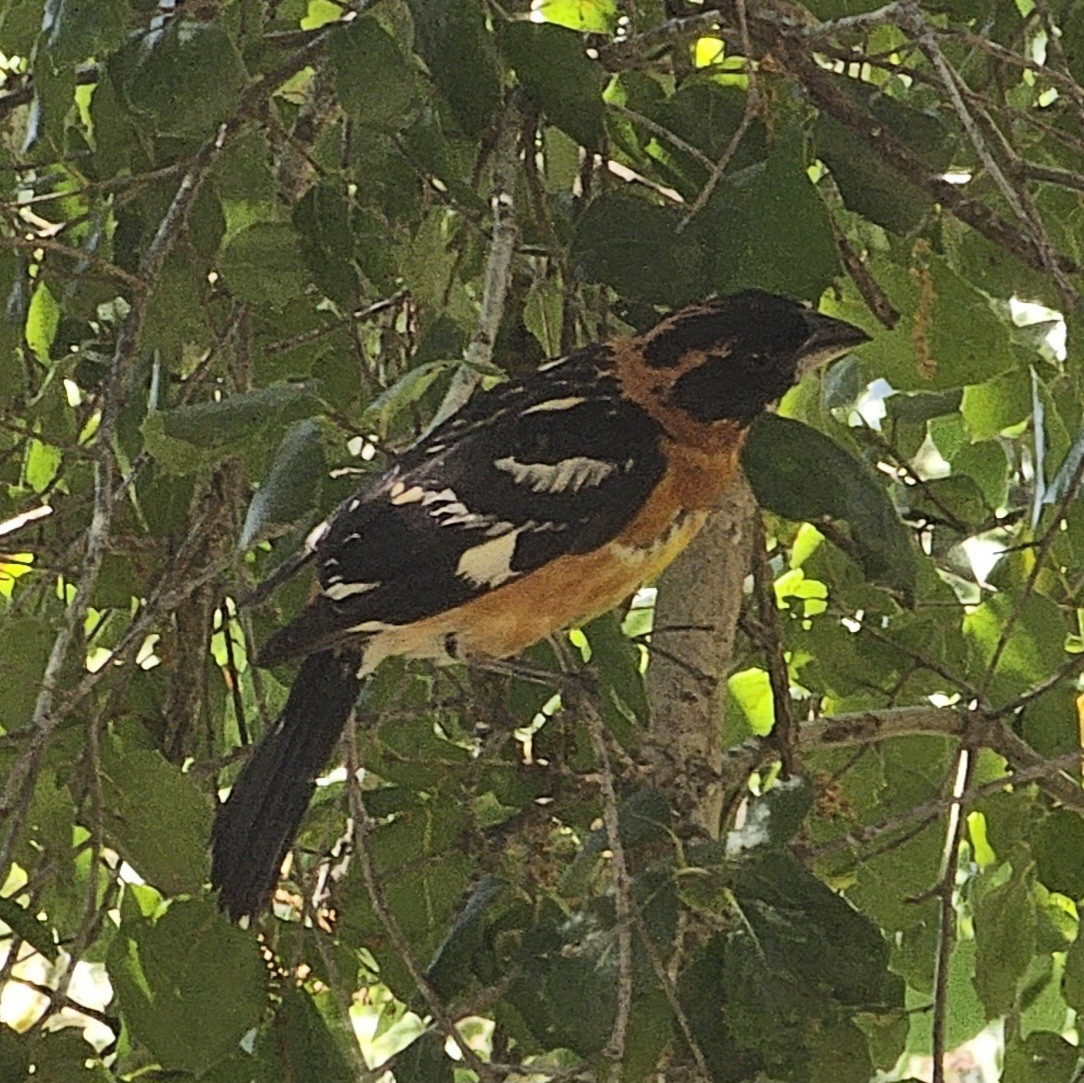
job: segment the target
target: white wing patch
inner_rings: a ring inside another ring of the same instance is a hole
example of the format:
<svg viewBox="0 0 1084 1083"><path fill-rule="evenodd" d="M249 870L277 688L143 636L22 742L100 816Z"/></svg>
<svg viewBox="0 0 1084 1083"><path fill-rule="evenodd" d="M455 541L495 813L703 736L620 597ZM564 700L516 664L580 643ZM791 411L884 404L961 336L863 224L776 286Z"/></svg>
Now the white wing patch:
<svg viewBox="0 0 1084 1083"><path fill-rule="evenodd" d="M523 415L541 412L552 412L570 409L587 401L586 397L580 396L571 396L563 398L548 400L537 404L523 411Z"/></svg>
<svg viewBox="0 0 1084 1083"><path fill-rule="evenodd" d="M426 495L426 491L417 485L406 488L402 482L396 482L389 492L390 501L394 505L399 506L422 501Z"/></svg>
<svg viewBox="0 0 1084 1083"><path fill-rule="evenodd" d="M527 527L521 527L481 543L463 552L456 568L456 574L470 582L474 586L496 587L518 574L511 568L519 533Z"/></svg>
<svg viewBox="0 0 1084 1083"><path fill-rule="evenodd" d="M555 359L544 363L538 366L536 372L545 372L553 369L565 363L570 360L572 355L565 355Z"/></svg>
<svg viewBox="0 0 1084 1083"><path fill-rule="evenodd" d="M313 552L329 531L330 527L330 520L324 520L311 530L305 539L303 547L306 552Z"/></svg>
<svg viewBox="0 0 1084 1083"><path fill-rule="evenodd" d="M586 485L597 486L618 469L617 465L611 462L579 456L571 457L555 463L521 463L513 457L508 456L494 461L497 468L510 474L516 483L528 486L531 491L557 493L569 491L576 492Z"/></svg>
<svg viewBox="0 0 1084 1083"><path fill-rule="evenodd" d="M340 582L330 582L323 590L324 595L334 601L340 601L348 597L369 592L381 586L380 582Z"/></svg>

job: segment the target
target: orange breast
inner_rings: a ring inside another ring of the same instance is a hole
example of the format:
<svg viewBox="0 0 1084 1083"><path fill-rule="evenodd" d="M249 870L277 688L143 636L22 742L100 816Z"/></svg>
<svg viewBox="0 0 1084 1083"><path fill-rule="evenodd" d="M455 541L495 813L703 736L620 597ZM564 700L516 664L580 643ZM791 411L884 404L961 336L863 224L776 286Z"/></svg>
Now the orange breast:
<svg viewBox="0 0 1084 1083"><path fill-rule="evenodd" d="M416 623L379 632L367 646L365 668L370 670L388 655L447 659L447 638L454 635L457 657L506 658L558 630L607 612L663 570L694 538L735 473L742 434L732 434L725 455L713 455L677 444L667 448L670 468L634 520L611 542L589 553L563 556L545 566L482 595L461 606Z"/></svg>

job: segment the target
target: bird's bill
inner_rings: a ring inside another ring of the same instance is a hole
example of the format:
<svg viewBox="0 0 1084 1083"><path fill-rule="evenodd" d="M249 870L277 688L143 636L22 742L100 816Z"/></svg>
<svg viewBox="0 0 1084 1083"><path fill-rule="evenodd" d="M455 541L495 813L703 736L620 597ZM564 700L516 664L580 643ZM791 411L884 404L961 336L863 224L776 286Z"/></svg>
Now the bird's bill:
<svg viewBox="0 0 1084 1083"><path fill-rule="evenodd" d="M857 347L871 340L871 336L853 324L811 310L805 313L809 334L799 351L798 374L802 375L806 372L824 365Z"/></svg>

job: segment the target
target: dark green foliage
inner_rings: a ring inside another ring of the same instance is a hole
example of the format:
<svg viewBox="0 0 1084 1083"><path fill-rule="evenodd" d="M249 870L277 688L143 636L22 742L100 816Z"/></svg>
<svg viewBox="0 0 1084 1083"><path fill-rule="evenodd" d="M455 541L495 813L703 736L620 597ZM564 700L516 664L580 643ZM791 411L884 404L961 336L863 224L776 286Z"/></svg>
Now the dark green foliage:
<svg viewBox="0 0 1084 1083"><path fill-rule="evenodd" d="M1084 960L1077 908L1084 894L1081 774L1084 413L1079 307L1084 240L1084 3L922 2L923 36L876 0L809 0L813 18L847 20L810 37L788 6L772 21L745 4L756 91L743 65L737 23L709 33L702 4L417 0L342 5L316 0L158 5L148 0L0 0L0 1083L117 1083L129 1080L345 1083L386 1061L399 1083L470 1083L475 1068L447 1054L449 1017L478 1056L538 1077L854 1083L912 1075L939 1027L950 1049L1000 1018L1005 1083L1067 1083L1080 1076L1069 1011L1084 1012ZM312 526L417 437L466 370L484 384L531 370L542 357L650 325L664 309L751 287L781 292L863 326L872 342L804 383L750 433L743 464L765 516L768 551L758 593L730 599L741 621L719 685L693 667L704 748L720 733L732 748L722 764L678 757L684 703L657 701L651 668L709 630L653 627L652 597L592 622L560 646L536 644L523 661L555 674L549 683L389 661L362 690L353 750L361 773L322 779L262 938L228 924L207 890L207 837L215 800L284 699L292 670L255 671L249 657L305 600L304 575L253 609L241 601L298 547ZM504 169L512 202L511 274L500 325L478 330L493 265L493 172ZM971 758L958 845L945 849L963 724ZM727 816L720 839L707 837L700 816L722 787ZM796 731L783 733L768 671L788 686ZM1052 347L1057 313L1011 308L1013 296L1064 312L1067 350ZM557 672L588 658L574 686ZM606 817L616 820L624 883Z"/></svg>

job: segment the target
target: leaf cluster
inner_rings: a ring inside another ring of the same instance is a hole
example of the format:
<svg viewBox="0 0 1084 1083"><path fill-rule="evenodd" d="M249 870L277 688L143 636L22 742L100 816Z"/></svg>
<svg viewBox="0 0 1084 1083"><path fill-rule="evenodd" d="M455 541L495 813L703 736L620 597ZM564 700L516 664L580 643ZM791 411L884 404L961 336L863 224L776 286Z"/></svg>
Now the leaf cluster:
<svg viewBox="0 0 1084 1083"><path fill-rule="evenodd" d="M484 0L238 0L161 8L144 0L0 0L0 1067L0 1080L358 1080L379 1060L402 1082L525 1078L867 1081L1003 1021L1006 1080L1069 1083L1079 1070L1068 1024L1084 1005L1081 746L1084 421L1079 297L1084 246L1084 4L952 1L881 7L861 0L736 5ZM666 709L652 694L650 657L674 650L682 630L654 628L651 596L572 635L587 668L569 682L548 644L525 659L554 682L386 663L366 688L352 754L364 773L331 772L319 788L262 937L229 926L207 891L206 841L215 800L286 696L290 673L252 667L253 648L303 604L306 584L292 582L255 610L240 601L298 546L313 523L409 444L455 387L502 379L586 342L648 326L663 309L753 286L800 298L868 329L872 343L797 390L752 432L743 463L767 521L768 550L757 577L771 611L736 597L737 640L704 734L731 750L692 778L657 768ZM728 798L721 837L705 838L694 813L719 788ZM508 283L496 281L494 253L510 242Z"/></svg>

